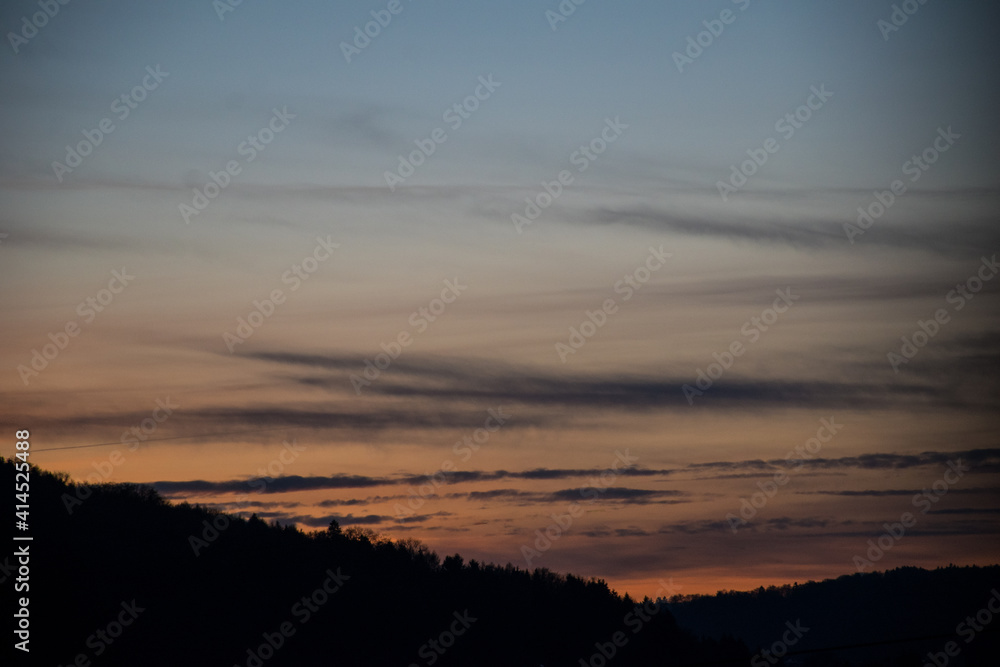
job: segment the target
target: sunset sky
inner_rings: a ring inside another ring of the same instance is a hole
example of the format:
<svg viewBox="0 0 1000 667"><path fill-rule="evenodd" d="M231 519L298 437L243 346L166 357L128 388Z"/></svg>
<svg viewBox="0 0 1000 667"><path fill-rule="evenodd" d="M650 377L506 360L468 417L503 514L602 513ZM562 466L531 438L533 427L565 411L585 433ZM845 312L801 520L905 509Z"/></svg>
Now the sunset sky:
<svg viewBox="0 0 1000 667"><path fill-rule="evenodd" d="M997 4L968 0L919 4L864 1L549 2L224 2L70 2L36 28L37 1L13 0L2 4L0 199L2 422L10 455L14 429L31 429L33 463L80 480L150 483L165 496L322 530L331 521L422 541L440 553L603 578L619 591L652 596L670 579L680 594L806 581L856 572L872 541L890 545L868 568L995 563L1000 543L1000 465L998 375L1000 211L1000 49ZM883 536L908 511L914 519L899 539Z"/></svg>

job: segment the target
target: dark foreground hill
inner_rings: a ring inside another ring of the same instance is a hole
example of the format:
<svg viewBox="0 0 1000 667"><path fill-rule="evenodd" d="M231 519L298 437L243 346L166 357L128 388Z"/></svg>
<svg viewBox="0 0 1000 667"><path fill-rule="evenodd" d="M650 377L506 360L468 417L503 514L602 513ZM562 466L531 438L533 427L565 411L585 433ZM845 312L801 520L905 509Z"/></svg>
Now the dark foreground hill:
<svg viewBox="0 0 1000 667"><path fill-rule="evenodd" d="M2 664L60 665L201 666L351 665L576 666L580 664L649 665L681 664L732 659L745 664L750 654L735 642L700 641L678 628L665 608L646 601L646 611L609 590L603 581L463 561L457 556L443 560L415 541L392 542L365 531L335 529L311 534L189 506L168 504L149 488L127 484L75 486L63 476L30 469L30 589L14 593L19 564L6 545L1 559L6 621L4 653L17 659ZM11 649L15 598L29 597L30 657ZM0 458L4 493L14 492L14 463Z"/></svg>
<svg viewBox="0 0 1000 667"><path fill-rule="evenodd" d="M16 636L4 643L2 665L101 665L261 667L330 665L411 666L581 666L793 665L996 666L1000 617L994 622L989 600L1000 583L1000 568L946 568L932 572L911 568L789 587L679 599L668 605L619 597L603 581L480 563L452 555L443 561L415 540L391 541L364 530L338 528L310 534L186 505L169 505L150 488L130 484L74 485L61 475L30 469L30 556L26 581L14 552L26 543L8 540L0 558L6 637L16 628L19 597L29 598L30 655L12 649ZM13 493L15 463L0 458L2 488ZM816 650L861 643L875 644L854 650ZM923 641L888 644L884 641L917 637ZM950 640L958 650L954 657L945 652ZM1000 613L1000 594L992 605Z"/></svg>
<svg viewBox="0 0 1000 667"><path fill-rule="evenodd" d="M912 567L883 572L848 575L831 580L757 589L749 592L728 591L712 596L675 597L667 606L680 626L704 636L739 638L754 650L769 649L786 636L795 640L788 650L795 653L787 664L814 665L930 665L934 667L1000 666L1000 566L980 567L948 567L930 571ZM758 653L754 665L771 664ZM790 624L799 632L788 633Z"/></svg>

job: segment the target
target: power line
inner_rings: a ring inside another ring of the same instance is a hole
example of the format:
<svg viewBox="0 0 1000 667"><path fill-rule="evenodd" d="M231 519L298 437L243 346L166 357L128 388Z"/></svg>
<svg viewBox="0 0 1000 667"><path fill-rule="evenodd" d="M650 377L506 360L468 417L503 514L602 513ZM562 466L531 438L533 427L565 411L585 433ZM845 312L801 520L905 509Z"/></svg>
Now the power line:
<svg viewBox="0 0 1000 667"><path fill-rule="evenodd" d="M224 436L248 434L269 432L281 430L286 430L293 427L276 427L267 429L236 431L237 432L208 433L143 440L142 444L182 439L187 439L203 437ZM115 442L99 443L92 444L38 449L33 448L30 450L32 454L42 452L68 450L86 448L109 446L127 444L120 441Z"/></svg>

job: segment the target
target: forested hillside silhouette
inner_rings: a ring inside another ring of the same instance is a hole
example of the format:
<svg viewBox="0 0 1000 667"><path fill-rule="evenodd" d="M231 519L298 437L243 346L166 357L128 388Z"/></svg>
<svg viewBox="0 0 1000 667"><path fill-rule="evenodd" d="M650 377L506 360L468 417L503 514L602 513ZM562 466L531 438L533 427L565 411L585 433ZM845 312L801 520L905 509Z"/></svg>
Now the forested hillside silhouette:
<svg viewBox="0 0 1000 667"><path fill-rule="evenodd" d="M594 644L605 643L615 665L672 664L750 658L745 648L735 642L700 641L678 628L663 605L636 633L635 601L615 595L603 581L480 563L453 556L443 560L414 540L392 541L365 530L338 528L312 533L223 514L187 504L171 505L148 486L109 484L77 488L67 477L31 468L31 626L31 664L71 665L83 653L92 665L172 666L393 665L575 666L598 652ZM2 459L4 487L13 490L14 462ZM64 493L73 498L90 493L68 513ZM7 574L4 600L12 602L12 575ZM611 640L617 631L628 637L621 648ZM219 526L216 538L206 528L206 524Z"/></svg>
<svg viewBox="0 0 1000 667"><path fill-rule="evenodd" d="M311 533L184 504L170 504L149 487L132 484L75 485L64 475L31 467L30 592L12 592L18 565L9 548L0 560L6 619L12 619L15 597L30 597L31 664L260 667L282 665L490 666L777 665L924 665L951 640L962 649L937 666L997 665L999 618L965 643L955 628L967 615L975 616L1000 584L1000 567L927 570L909 568L798 585L655 601L637 601L615 594L602 580L468 561L456 554L442 559L415 540L390 540L369 530L337 526ZM809 630L778 656L764 652L798 621ZM0 458L5 488L14 489L14 462Z"/></svg>
<svg viewBox="0 0 1000 667"><path fill-rule="evenodd" d="M799 665L933 665L927 654L940 654L950 640L961 650L956 656L945 655L949 666L977 665L990 666L1000 665L1000 615L989 609L1000 611L1000 566L978 567L949 566L931 571L908 566L889 571L847 575L826 581L767 587L745 592L725 591L712 596L675 596L667 606L680 626L707 637L738 637L754 650L767 647L782 636L786 622L799 622L809 629L793 648ZM832 647L861 647L827 651L815 651ZM995 617L993 621L981 625L982 620Z"/></svg>

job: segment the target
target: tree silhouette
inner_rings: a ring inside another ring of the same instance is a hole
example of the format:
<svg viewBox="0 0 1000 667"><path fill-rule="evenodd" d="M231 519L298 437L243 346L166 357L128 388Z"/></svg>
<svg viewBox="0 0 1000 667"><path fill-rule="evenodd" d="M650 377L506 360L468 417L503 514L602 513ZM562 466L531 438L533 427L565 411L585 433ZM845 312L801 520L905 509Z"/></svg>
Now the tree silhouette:
<svg viewBox="0 0 1000 667"><path fill-rule="evenodd" d="M701 639L681 627L663 603L636 634L624 623L640 606L610 590L605 581L464 559L457 553L443 560L415 539L394 540L356 525L342 530L335 519L325 530L306 534L292 526L268 525L255 516L246 519L183 503L172 506L150 488L132 484L97 484L85 500L68 511L62 496L76 497L81 489L66 478L31 467L31 611L33 664L73 664L81 654L94 665L234 665L256 667L331 665L429 665L432 656L435 667L537 665L574 667L602 662L590 659L618 632L627 632L628 643L617 649L609 667L640 665L749 664L753 647L773 640L774 625L796 617L817 618L816 627L841 627L851 613L892 632L907 625L930 632L946 617L951 627L984 604L999 568L956 568L930 572L912 569L710 597L678 598L670 605L688 625L713 638ZM93 638L122 615L124 605L142 609L134 621L104 644ZM983 633L961 654L967 665L996 649L995 631ZM447 637L457 618L475 619L461 636ZM14 483L14 463L0 457L6 489ZM796 664L832 664L830 654L815 654ZM449 645L442 654L431 649L430 640ZM193 536L206 543L195 553L190 541ZM13 613L13 595L5 597L9 620Z"/></svg>

